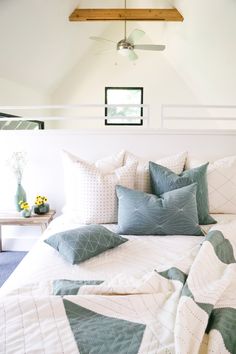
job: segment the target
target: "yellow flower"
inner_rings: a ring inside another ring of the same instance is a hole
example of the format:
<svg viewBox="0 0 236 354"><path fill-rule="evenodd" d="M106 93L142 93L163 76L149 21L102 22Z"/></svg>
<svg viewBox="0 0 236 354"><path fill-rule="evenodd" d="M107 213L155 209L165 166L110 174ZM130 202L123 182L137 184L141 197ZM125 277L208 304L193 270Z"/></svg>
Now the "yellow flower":
<svg viewBox="0 0 236 354"><path fill-rule="evenodd" d="M38 206L44 205L45 202L47 202L47 198L44 196L42 196L38 195L37 197L36 195L35 204Z"/></svg>
<svg viewBox="0 0 236 354"><path fill-rule="evenodd" d="M27 210L25 209L29 209L29 204L26 202L21 202L21 203L20 205L21 209Z"/></svg>

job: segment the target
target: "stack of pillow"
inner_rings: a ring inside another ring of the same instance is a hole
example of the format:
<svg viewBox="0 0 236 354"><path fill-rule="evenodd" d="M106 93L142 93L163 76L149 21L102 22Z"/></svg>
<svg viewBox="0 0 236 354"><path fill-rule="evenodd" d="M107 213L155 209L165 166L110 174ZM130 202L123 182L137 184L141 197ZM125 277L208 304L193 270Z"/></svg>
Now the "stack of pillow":
<svg viewBox="0 0 236 354"><path fill-rule="evenodd" d="M77 222L85 224L99 224L114 223L118 222L120 234L166 235L170 234L202 235L199 224L208 224L216 222L209 214L207 183L206 173L208 164L183 172L186 161L187 153L185 152L153 162L142 161L131 153L122 151L116 155L100 160L95 163L88 162L67 152L63 152L63 156L65 179L66 203L63 212L70 215Z"/></svg>
<svg viewBox="0 0 236 354"><path fill-rule="evenodd" d="M215 223L215 220L209 215L207 181L206 174L208 164L189 170L184 171L179 175L167 168L153 162L149 162L149 168L152 194L145 193L140 191L133 190L120 186L117 187L117 194L119 201L118 221L120 233L124 234L163 235L203 235L199 223L203 225Z"/></svg>
<svg viewBox="0 0 236 354"><path fill-rule="evenodd" d="M132 154L124 151L93 163L84 160L67 152L63 152L66 204L63 210L75 222L85 224L97 224L118 223L119 234L142 235L203 235L200 225L212 224L216 222L209 212L216 213L236 213L236 156L219 160L212 164L189 161L189 167L195 166L184 171L186 163L187 153L183 153L152 162L141 160ZM89 226L66 231L50 237L44 241L60 252L66 260L74 264L79 263L104 251L122 244L128 240L108 230L101 225L91 225ZM210 203L208 203L208 193L210 198Z"/></svg>

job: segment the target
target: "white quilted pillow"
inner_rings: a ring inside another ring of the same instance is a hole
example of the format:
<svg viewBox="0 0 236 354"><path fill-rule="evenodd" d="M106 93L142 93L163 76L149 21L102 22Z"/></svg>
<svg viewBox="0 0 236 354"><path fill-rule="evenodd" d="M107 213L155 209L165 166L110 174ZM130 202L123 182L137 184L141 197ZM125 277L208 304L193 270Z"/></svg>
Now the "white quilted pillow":
<svg viewBox="0 0 236 354"><path fill-rule="evenodd" d="M207 176L208 182L209 203L209 207L210 213L236 213L236 156L232 156L221 159L209 164ZM203 164L205 162L190 159L187 165L191 168L198 166Z"/></svg>
<svg viewBox="0 0 236 354"><path fill-rule="evenodd" d="M112 173L118 168L123 166L124 162L125 150L123 150L118 153L101 159L96 161L95 164L96 167L102 172L108 174L108 173Z"/></svg>
<svg viewBox="0 0 236 354"><path fill-rule="evenodd" d="M73 197L70 195L65 208L63 210L64 214L69 214L72 219L84 224L97 223L112 223L117 222L117 199L115 189L117 184L130 188L134 188L134 182L137 164L133 163L116 169L105 169L108 173L104 172L94 164L72 157L68 153L64 153L64 157L67 161L70 160L70 171L73 176L74 185L73 188Z"/></svg>
<svg viewBox="0 0 236 354"><path fill-rule="evenodd" d="M148 193L150 193L151 189L149 171L149 160L145 160L136 156L129 152L125 152L125 164L135 163L134 162L138 163L136 176L135 181L135 189ZM178 154L166 157L161 159L153 160L152 161L158 164L168 168L177 174L179 174L183 171L185 164L187 156L187 152L183 152Z"/></svg>
<svg viewBox="0 0 236 354"><path fill-rule="evenodd" d="M64 177L64 183L65 201L66 203L63 209L63 213L69 210L74 209L74 204L78 202L75 199L75 189L77 184L76 177L74 171L74 163L79 162L87 162L89 165L97 167L102 173L113 173L115 169L122 167L124 162L125 151L123 150L118 153L101 159L93 163L93 162L86 161L66 151L62 151L62 158Z"/></svg>

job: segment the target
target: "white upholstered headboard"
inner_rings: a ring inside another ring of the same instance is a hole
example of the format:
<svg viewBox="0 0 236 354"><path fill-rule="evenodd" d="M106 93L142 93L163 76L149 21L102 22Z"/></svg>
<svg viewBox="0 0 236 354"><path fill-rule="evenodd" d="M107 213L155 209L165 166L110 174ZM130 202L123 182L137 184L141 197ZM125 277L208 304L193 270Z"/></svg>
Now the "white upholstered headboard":
<svg viewBox="0 0 236 354"><path fill-rule="evenodd" d="M24 173L23 184L27 192L30 203L36 194L43 194L48 196L52 207L56 208L59 213L64 202L63 183L63 171L61 161L61 150L67 150L84 158L92 160L115 153L122 149L128 150L140 156L146 157L150 159L172 154L178 152L187 150L192 156L206 160L212 160L222 157L236 154L236 131L173 131L169 130L153 131L134 130L100 131L87 131L83 132L69 131L47 131L8 131L0 132L0 147L1 175L0 192L1 198L0 209L13 208L13 197L15 189L15 180L5 165L5 161L13 151L26 151L28 154L28 165Z"/></svg>

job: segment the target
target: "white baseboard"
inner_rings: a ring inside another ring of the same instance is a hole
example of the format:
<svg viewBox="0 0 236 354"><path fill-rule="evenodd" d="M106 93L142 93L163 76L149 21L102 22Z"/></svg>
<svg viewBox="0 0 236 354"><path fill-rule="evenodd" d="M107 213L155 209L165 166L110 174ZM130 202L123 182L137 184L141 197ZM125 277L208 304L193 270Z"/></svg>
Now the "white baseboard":
<svg viewBox="0 0 236 354"><path fill-rule="evenodd" d="M2 241L3 251L29 251L37 241L37 237L29 238L9 237L11 238L3 238Z"/></svg>
<svg viewBox="0 0 236 354"><path fill-rule="evenodd" d="M39 238L41 234L41 230L40 227L36 226L3 226L2 229L2 245L3 251L29 251L35 243Z"/></svg>

